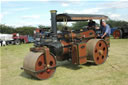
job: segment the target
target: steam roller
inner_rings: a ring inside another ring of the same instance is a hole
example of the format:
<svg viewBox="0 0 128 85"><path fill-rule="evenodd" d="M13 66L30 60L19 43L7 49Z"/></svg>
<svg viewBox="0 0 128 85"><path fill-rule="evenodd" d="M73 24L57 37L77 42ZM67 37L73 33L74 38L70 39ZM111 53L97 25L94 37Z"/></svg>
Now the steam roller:
<svg viewBox="0 0 128 85"><path fill-rule="evenodd" d="M24 71L28 74L38 79L48 79L55 73L57 66L58 68L57 61L63 61L67 60L71 62L72 64L77 65L86 64L87 62L91 62L97 65L103 64L106 60L108 55L108 48L110 47L109 43L109 37L105 37L104 39L99 38L97 33L101 33L99 32L98 32L92 28L93 29L88 29L80 31L64 30L63 29L62 33L57 33L57 22L62 21L86 21L90 19L97 19L102 20L100 19L105 19L108 17L101 15L95 15L91 16L85 15L80 15L60 14L56 15L57 10L51 10L51 28L52 32L50 34L46 34L50 36L45 36L44 34L38 33L41 31L38 31L35 35L34 47L30 48L30 52L28 54L24 59L23 66ZM65 19L67 20L62 20Z"/></svg>

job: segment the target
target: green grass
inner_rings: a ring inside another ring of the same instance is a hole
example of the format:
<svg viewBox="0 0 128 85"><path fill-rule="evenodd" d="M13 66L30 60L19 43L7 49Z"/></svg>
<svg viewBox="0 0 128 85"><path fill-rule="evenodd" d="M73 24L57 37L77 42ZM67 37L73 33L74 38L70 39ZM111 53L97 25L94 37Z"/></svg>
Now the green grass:
<svg viewBox="0 0 128 85"><path fill-rule="evenodd" d="M96 66L94 65L81 65L77 66L73 65L69 62L63 62L60 67L57 68L55 73L52 78L51 78L47 80L38 80L28 75L22 70L19 68L22 67L23 63L24 56L29 52L29 48L32 47L32 44L13 45L2 47L0 47L1 51L0 53L1 55L1 65L0 63L1 69L0 67L1 72L0 79L1 85L128 85L128 39L111 39L111 47L109 51L109 56L107 60L104 64Z"/></svg>

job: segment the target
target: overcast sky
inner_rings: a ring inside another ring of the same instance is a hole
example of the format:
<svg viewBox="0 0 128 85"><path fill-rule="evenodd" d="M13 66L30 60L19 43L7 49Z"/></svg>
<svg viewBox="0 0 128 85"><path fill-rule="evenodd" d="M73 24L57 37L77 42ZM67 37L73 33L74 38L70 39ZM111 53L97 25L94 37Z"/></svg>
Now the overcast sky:
<svg viewBox="0 0 128 85"><path fill-rule="evenodd" d="M0 23L12 26L16 26L15 27L28 25L37 26L40 24L49 26L51 25L50 18L50 10L52 10L53 9L59 11L56 13L67 13L84 14L103 14L109 16L110 19L119 20L124 20L128 21L128 0L2 0L0 3L1 8L0 9Z"/></svg>

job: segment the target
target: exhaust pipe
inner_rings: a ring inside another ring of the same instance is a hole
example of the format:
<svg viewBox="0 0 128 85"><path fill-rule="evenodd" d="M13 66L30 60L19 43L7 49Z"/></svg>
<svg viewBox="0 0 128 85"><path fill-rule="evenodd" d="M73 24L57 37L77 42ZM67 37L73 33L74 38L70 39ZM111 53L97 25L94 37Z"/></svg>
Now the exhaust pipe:
<svg viewBox="0 0 128 85"><path fill-rule="evenodd" d="M56 10L52 10L50 11L51 13L51 25L52 31L56 36L57 34L57 28L56 15L57 11Z"/></svg>

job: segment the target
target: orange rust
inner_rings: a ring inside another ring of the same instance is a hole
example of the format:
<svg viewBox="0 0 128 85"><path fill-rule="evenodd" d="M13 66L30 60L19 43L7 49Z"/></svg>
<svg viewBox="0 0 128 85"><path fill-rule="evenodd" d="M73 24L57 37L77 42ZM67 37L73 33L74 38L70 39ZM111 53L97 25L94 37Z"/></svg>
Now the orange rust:
<svg viewBox="0 0 128 85"><path fill-rule="evenodd" d="M38 60L36 62L35 67L35 71L37 71L51 67L55 67L56 65L56 61L53 55L50 54L49 49L50 48L44 47L43 48L45 52L44 54L43 52L43 54L39 56ZM51 77L51 76L55 71L55 69L47 69L46 71L39 73L36 75L39 79L46 79L50 77Z"/></svg>
<svg viewBox="0 0 128 85"><path fill-rule="evenodd" d="M68 33L70 34L66 34L64 35L66 39L68 39L72 38L72 39L77 37L78 36L74 33Z"/></svg>
<svg viewBox="0 0 128 85"><path fill-rule="evenodd" d="M56 62L54 56L53 55L49 55L49 61L45 61L45 57L46 58L44 54L40 55L42 56L39 56L38 60L36 62L35 67L35 71L38 71L46 68L47 67L45 62L47 62L47 65L48 63L50 67L55 67L56 66ZM43 72L36 74L36 77L39 79L47 79L51 77L55 71L55 69L48 69L44 72ZM49 63L53 62L52 63L52 64Z"/></svg>
<svg viewBox="0 0 128 85"><path fill-rule="evenodd" d="M113 33L113 37L116 39L120 38L120 31L119 30L115 30Z"/></svg>
<svg viewBox="0 0 128 85"><path fill-rule="evenodd" d="M86 55L86 51L87 53L86 48L86 44L85 43L81 43L81 45L80 43L78 47L79 57L79 64L83 64L87 62Z"/></svg>
<svg viewBox="0 0 128 85"><path fill-rule="evenodd" d="M88 30L90 31L87 31L80 33L83 37L87 38L88 37L96 37L96 35L94 31L92 30Z"/></svg>
<svg viewBox="0 0 128 85"><path fill-rule="evenodd" d="M100 17L102 18L98 17L73 17L70 19L75 20L86 20L99 19L108 19L105 17Z"/></svg>
<svg viewBox="0 0 128 85"><path fill-rule="evenodd" d="M69 43L68 43L62 40L61 43L63 47L64 47L63 50L63 54L64 54L68 53L70 49L69 48L65 48L64 46L67 46L71 44Z"/></svg>
<svg viewBox="0 0 128 85"><path fill-rule="evenodd" d="M44 47L46 59L47 63L46 61L47 66L50 64L48 62L50 62L50 53L49 48L45 47Z"/></svg>
<svg viewBox="0 0 128 85"><path fill-rule="evenodd" d="M107 45L102 41L98 41L95 47L94 54L93 53L94 57L94 60L96 64L100 64L104 63L105 59L106 61L107 55Z"/></svg>
<svg viewBox="0 0 128 85"><path fill-rule="evenodd" d="M78 64L79 63L78 60L78 54L77 49L77 45L73 45L72 48L72 63L74 64Z"/></svg>
<svg viewBox="0 0 128 85"><path fill-rule="evenodd" d="M76 34L74 33L70 33L70 37L73 39L74 38L76 38Z"/></svg>
<svg viewBox="0 0 128 85"><path fill-rule="evenodd" d="M79 43L81 44L73 45L72 48L72 63L75 64L85 64L87 62L86 53L87 55L86 50L86 44L84 43Z"/></svg>
<svg viewBox="0 0 128 85"><path fill-rule="evenodd" d="M43 47L34 47L30 48L30 51L39 52L43 52L43 50L44 52Z"/></svg>

